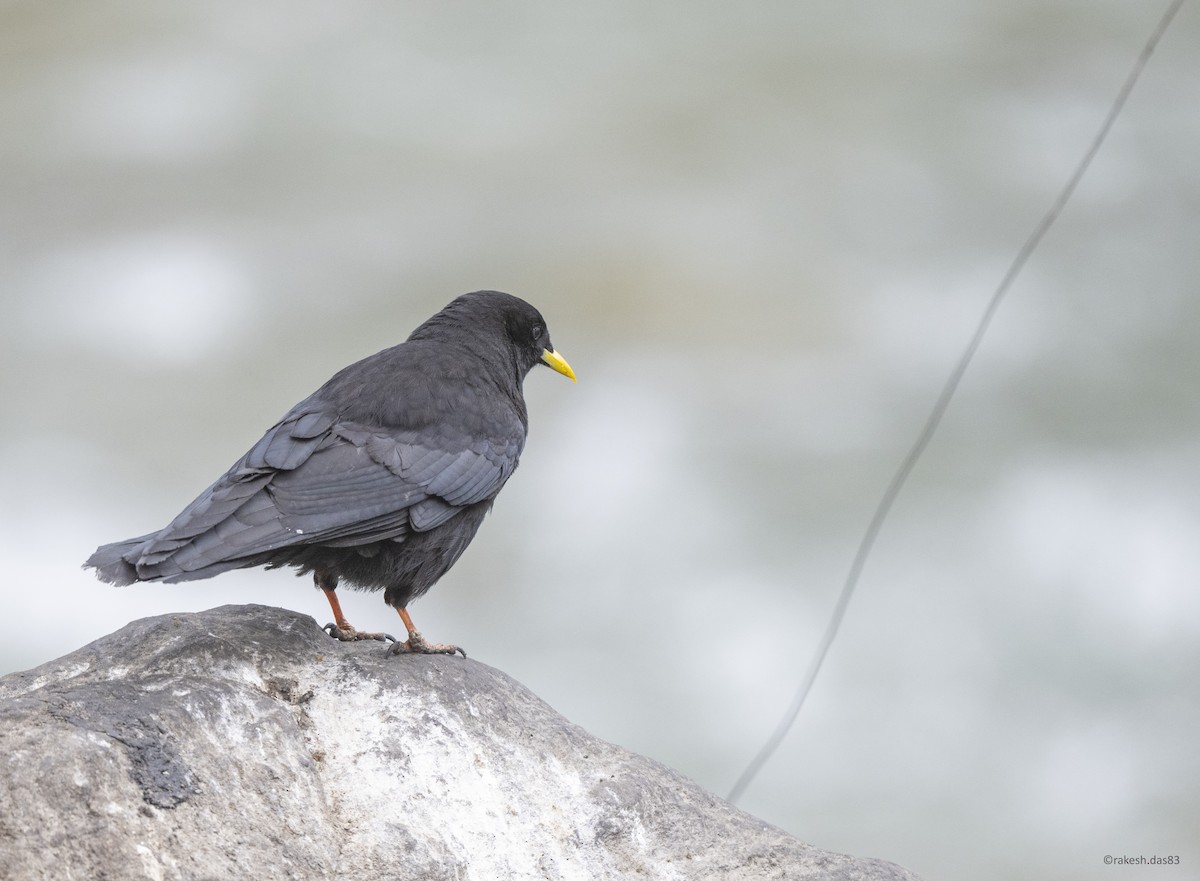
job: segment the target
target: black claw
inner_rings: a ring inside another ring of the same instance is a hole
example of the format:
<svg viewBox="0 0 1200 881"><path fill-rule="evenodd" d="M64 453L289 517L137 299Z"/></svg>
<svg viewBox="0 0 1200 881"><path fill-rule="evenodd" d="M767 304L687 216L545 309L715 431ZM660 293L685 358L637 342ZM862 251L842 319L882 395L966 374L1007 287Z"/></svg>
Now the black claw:
<svg viewBox="0 0 1200 881"><path fill-rule="evenodd" d="M328 633L330 637L338 640L347 642L368 639L379 641L390 641L395 644L398 640L389 633L366 633L359 631L353 631L356 635L352 637L345 631L338 628L336 624L331 622L324 626L322 630Z"/></svg>
<svg viewBox="0 0 1200 881"><path fill-rule="evenodd" d="M400 642L393 639L393 644L388 647L387 652L387 656L406 654L445 654L451 656L455 654L460 654L464 659L468 657L465 650L458 646L451 646L451 651L443 651L431 650L427 648L413 650L408 642Z"/></svg>

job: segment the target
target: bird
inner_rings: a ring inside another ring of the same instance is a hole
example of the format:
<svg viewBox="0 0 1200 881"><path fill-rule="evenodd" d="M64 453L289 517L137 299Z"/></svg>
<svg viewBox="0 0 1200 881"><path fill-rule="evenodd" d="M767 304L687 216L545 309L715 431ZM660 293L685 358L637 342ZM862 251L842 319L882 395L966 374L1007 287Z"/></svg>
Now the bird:
<svg viewBox="0 0 1200 881"><path fill-rule="evenodd" d="M312 579L328 600L335 621L323 628L339 641L390 640L389 654L467 654L458 645L427 642L414 625L407 607L446 574L470 544L496 497L516 468L527 438L528 418L522 383L534 366L545 365L575 382L574 370L552 345L547 324L537 309L518 297L498 291L477 291L457 297L400 343L343 368L267 430L260 440L162 530L99 547L84 564L102 581L117 585L205 579L233 569L292 567ZM360 590L383 591L384 602L396 609L408 634L403 643L386 633L359 631L344 618L336 591L343 583Z"/></svg>

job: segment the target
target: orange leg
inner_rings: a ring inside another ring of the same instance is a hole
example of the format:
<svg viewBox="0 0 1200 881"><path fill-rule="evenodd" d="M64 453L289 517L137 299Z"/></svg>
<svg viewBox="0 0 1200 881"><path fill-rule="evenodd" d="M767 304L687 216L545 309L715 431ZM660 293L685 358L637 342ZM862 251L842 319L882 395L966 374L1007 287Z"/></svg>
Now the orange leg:
<svg viewBox="0 0 1200 881"><path fill-rule="evenodd" d="M336 592L336 579L321 573L317 573L313 576L318 586L322 589L333 613L334 622L324 628L332 637L344 641L373 640L384 641L389 639L395 643L395 638L384 633L366 632L359 632L348 622L343 613Z"/></svg>
<svg viewBox="0 0 1200 881"><path fill-rule="evenodd" d="M453 654L459 653L466 659L466 653L462 648L450 644L428 643L417 630L406 608L400 606L397 610L408 633L408 640L402 643L396 642L389 648L389 653Z"/></svg>
<svg viewBox="0 0 1200 881"><path fill-rule="evenodd" d="M334 617L335 624L340 630L347 631L354 629L344 617L335 589L324 589L324 594L331 607Z"/></svg>

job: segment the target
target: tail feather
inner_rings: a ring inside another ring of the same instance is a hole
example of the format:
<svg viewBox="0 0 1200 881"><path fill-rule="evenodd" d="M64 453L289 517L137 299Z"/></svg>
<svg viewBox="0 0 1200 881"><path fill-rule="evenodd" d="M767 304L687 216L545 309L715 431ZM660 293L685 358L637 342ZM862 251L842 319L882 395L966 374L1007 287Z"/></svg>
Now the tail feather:
<svg viewBox="0 0 1200 881"><path fill-rule="evenodd" d="M153 566L146 566L146 550L152 546L159 533L153 533L148 535L99 547L83 565L84 569L94 569L98 580L119 586L125 586L138 582L174 582L205 579L229 570L262 564L269 561L264 557L252 557L220 560L186 571L172 558L156 561ZM139 575L139 564L143 568ZM188 546L182 545L186 551Z"/></svg>
<svg viewBox="0 0 1200 881"><path fill-rule="evenodd" d="M84 568L93 568L101 581L121 586L129 585L139 580L135 564L147 544L156 537L158 533L152 533L147 535L101 546L92 554L84 564Z"/></svg>

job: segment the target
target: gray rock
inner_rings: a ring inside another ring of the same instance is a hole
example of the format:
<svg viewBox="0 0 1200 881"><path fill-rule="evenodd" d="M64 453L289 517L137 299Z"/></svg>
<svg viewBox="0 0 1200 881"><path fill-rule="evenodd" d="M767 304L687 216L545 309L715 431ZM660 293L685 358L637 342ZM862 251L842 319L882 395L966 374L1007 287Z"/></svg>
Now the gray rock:
<svg viewBox="0 0 1200 881"><path fill-rule="evenodd" d="M206 612L143 619L50 664L0 679L0 848L4 879L327 879L336 877L420 879L912 879L912 875L889 863L822 852L737 809L656 762L603 742L570 723L511 678L476 661L450 657L388 657L379 643L343 644L329 639L309 616L262 606L228 606Z"/></svg>

